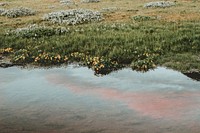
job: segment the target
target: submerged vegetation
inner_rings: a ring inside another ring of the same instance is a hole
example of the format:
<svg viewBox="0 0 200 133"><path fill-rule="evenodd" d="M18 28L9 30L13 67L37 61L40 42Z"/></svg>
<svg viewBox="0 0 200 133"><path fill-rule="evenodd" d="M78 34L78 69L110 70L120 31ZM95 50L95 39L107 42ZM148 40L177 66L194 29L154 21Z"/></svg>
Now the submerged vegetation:
<svg viewBox="0 0 200 133"><path fill-rule="evenodd" d="M127 67L131 67L133 70L145 72L158 66L166 66L183 72L190 71L200 71L200 21L196 20L174 21L167 21L158 15L141 15L131 13L128 19L122 22L117 22L109 21L109 15L121 12L122 9L109 12L105 12L101 14L97 11L78 9L71 9L63 11L58 11L50 13L46 13L46 22L41 18L37 21L16 26L12 26L4 25L5 29L0 32L0 55L9 56L13 63L23 65L30 64L42 66L47 66L73 63L75 62L88 67L94 70L95 74L107 74L113 71ZM90 23L92 22L101 20L105 17L104 21L96 23ZM96 3L87 2L94 5L103 1L98 1ZM127 12L132 12L132 10L128 10ZM52 21L56 21L56 23L51 23ZM156 10L154 7L152 10ZM68 23L64 23L65 20ZM144 10L149 10L145 8Z"/></svg>

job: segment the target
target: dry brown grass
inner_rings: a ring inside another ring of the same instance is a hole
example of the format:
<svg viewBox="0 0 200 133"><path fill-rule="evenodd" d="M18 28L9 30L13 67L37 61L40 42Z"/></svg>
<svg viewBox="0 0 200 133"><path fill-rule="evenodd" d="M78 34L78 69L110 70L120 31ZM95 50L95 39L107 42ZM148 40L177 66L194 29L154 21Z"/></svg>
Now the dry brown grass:
<svg viewBox="0 0 200 133"><path fill-rule="evenodd" d="M9 8L19 7L21 7L19 6L31 8L37 11L37 14L34 16L30 16L15 18L10 19L5 17L0 16L0 26L3 27L19 27L25 25L29 23L40 23L43 15L50 12L55 11L70 9L81 8L96 10L100 11L104 8L115 7L120 9L116 11L109 13L104 13L105 15L105 22L124 21L129 21L132 15L133 16L139 15L154 16L159 16L162 20L167 21L193 20L200 20L200 12L198 7L200 6L200 2L192 0L177 0L177 6L172 7L163 9L159 8L157 8L147 9L143 7L144 3L150 2L153 1L157 1L155 0L101 0L101 2L97 3L80 3L80 0L74 0L76 4L77 5L68 6L60 4L59 0L0 0L0 3L5 2L9 3L9 4L1 8L11 9Z"/></svg>

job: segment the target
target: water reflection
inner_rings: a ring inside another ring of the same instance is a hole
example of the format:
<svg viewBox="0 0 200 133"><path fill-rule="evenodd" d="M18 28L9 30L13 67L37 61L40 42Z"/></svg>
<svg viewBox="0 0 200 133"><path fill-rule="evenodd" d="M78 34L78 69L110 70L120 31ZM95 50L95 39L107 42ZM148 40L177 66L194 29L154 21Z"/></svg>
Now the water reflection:
<svg viewBox="0 0 200 133"><path fill-rule="evenodd" d="M0 128L2 132L62 132L94 132L116 132L126 132L130 133L145 132L153 133L158 132L164 132L183 133L192 132L196 133L200 131L200 82L194 81L180 73L163 68L159 68L154 71L151 71L144 74L131 71L130 69L125 69L115 73L101 77L94 76L92 71L84 67L76 68L70 66L67 68L38 69L31 70L15 68L0 69Z"/></svg>

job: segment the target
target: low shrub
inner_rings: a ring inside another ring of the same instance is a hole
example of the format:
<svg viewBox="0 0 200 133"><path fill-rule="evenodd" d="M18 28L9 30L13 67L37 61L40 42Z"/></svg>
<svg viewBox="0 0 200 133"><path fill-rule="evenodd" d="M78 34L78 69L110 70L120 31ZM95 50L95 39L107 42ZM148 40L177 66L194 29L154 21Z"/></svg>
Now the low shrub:
<svg viewBox="0 0 200 133"><path fill-rule="evenodd" d="M8 55L12 53L13 53L13 49L11 48L3 48L1 49L0 50L0 54L4 55Z"/></svg>
<svg viewBox="0 0 200 133"><path fill-rule="evenodd" d="M113 7L106 7L108 8L103 8L102 7L101 12L105 13L109 12L107 13L112 13L117 11L121 8Z"/></svg>
<svg viewBox="0 0 200 133"><path fill-rule="evenodd" d="M64 5L71 6L69 5L74 5L76 3L74 1L70 0L60 0L60 3Z"/></svg>
<svg viewBox="0 0 200 133"><path fill-rule="evenodd" d="M39 51L35 52L37 51L32 51L25 49L20 49L16 51L15 51L13 55L12 55L13 57L11 61L14 63L18 64L22 64L31 63L43 66L54 65L60 64L68 62L68 58L67 56L63 56L59 54L46 52Z"/></svg>
<svg viewBox="0 0 200 133"><path fill-rule="evenodd" d="M133 16L132 19L136 21L140 21L138 22L142 21L146 21L155 20L156 18L157 17L145 16L137 15L139 16Z"/></svg>
<svg viewBox="0 0 200 133"><path fill-rule="evenodd" d="M152 69L156 68L156 64L155 61L156 61L158 57L157 56L159 55L155 54L152 54L145 52L143 54L139 54L137 59L132 61L131 65L130 65L133 70L144 72L149 71L147 70Z"/></svg>
<svg viewBox="0 0 200 133"><path fill-rule="evenodd" d="M121 68L121 64L120 66L116 61L112 61L111 59L104 57L93 57L87 56L85 60L86 65L90 68L92 68L92 69L95 73L95 75L105 75L115 70L117 70Z"/></svg>
<svg viewBox="0 0 200 133"><path fill-rule="evenodd" d="M29 57L32 57L30 56L30 52L28 50L24 49L22 49L15 51L13 56L12 54L13 57L11 61L14 63L21 64L23 64L28 63L33 61L33 59Z"/></svg>
<svg viewBox="0 0 200 133"><path fill-rule="evenodd" d="M0 15L6 11L5 9L1 8L0 9Z"/></svg>
<svg viewBox="0 0 200 133"><path fill-rule="evenodd" d="M63 27L59 27L55 28L42 26L34 25L30 25L30 26L22 28L18 28L15 30L10 31L6 34L9 35L14 35L18 37L27 38L38 38L43 36L47 36L58 35L64 34L70 31L67 28Z"/></svg>
<svg viewBox="0 0 200 133"><path fill-rule="evenodd" d="M96 3L101 1L99 0L81 0L81 2L86 3Z"/></svg>
<svg viewBox="0 0 200 133"><path fill-rule="evenodd" d="M44 66L49 65L53 65L51 64L55 65L62 64L62 63L66 63L68 62L68 58L65 54L64 56L59 54L53 53L48 53L42 52L44 53L41 53L35 56L32 56L33 60L34 58L34 63Z"/></svg>
<svg viewBox="0 0 200 133"><path fill-rule="evenodd" d="M33 10L28 8L22 7L18 7L20 8L15 8L7 10L6 10L0 14L3 16L7 16L9 18L14 18L24 16L28 16L35 15L36 12Z"/></svg>
<svg viewBox="0 0 200 133"><path fill-rule="evenodd" d="M54 23L65 23L69 25L73 25L85 23L92 22L100 21L102 20L102 16L100 12L96 11L89 10L83 9L71 9L73 10L69 10L54 12L47 14L44 15L43 19L47 21L50 21Z"/></svg>
<svg viewBox="0 0 200 133"><path fill-rule="evenodd" d="M144 7L146 8L157 7L164 8L174 6L176 5L175 2L165 1L158 1L156 2L150 2L145 4Z"/></svg>

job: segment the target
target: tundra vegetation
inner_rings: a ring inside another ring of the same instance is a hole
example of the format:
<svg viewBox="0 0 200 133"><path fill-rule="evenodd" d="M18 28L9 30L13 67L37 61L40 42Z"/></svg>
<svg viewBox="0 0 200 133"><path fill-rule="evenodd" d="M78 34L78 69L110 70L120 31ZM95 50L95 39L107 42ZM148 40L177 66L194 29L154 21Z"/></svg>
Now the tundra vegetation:
<svg viewBox="0 0 200 133"><path fill-rule="evenodd" d="M192 0L164 1L146 0L148 1L134 0L57 0L36 0L32 1L28 0L0 0L0 56L7 56L15 65L25 65L30 64L43 67L48 66L75 63L86 66L94 70L95 74L107 74L113 71L127 67L131 67L133 70L145 72L158 66L163 66L183 72L193 71L200 72L200 14L199 10L200 2Z"/></svg>

